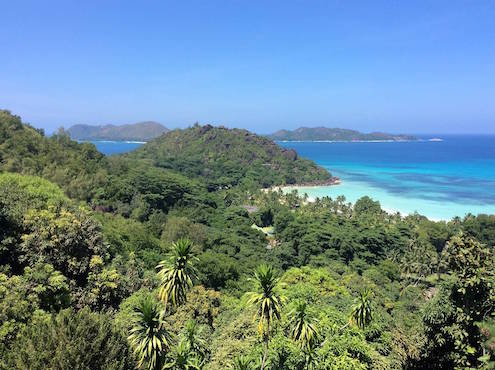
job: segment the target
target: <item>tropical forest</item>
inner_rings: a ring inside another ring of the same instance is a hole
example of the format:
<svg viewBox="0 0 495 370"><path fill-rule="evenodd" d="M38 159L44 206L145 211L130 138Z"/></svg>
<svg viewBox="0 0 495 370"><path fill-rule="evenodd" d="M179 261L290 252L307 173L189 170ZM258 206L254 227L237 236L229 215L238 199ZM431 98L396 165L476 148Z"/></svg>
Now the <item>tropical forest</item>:
<svg viewBox="0 0 495 370"><path fill-rule="evenodd" d="M128 154L104 156L91 144L72 141L64 130L48 137L5 109L0 112L0 369L267 369L416 369L493 368L495 364L495 278L494 274L495 216L473 215L435 223L417 213L405 216L385 212L371 194L352 204L342 198L323 197L310 202L306 196L280 190L281 185L328 181L333 175L291 150L282 148L269 139L241 130L197 124L186 129L170 131Z"/></svg>

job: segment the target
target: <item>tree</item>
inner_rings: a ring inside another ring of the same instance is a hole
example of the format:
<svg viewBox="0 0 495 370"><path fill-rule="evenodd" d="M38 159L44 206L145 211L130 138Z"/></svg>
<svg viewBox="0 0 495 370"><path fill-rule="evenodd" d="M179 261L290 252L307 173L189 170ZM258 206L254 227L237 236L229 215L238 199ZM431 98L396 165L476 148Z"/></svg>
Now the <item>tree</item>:
<svg viewBox="0 0 495 370"><path fill-rule="evenodd" d="M219 253L209 250L200 255L197 265L198 275L199 280L204 287L209 288L218 289L226 286L226 282L237 280L239 276L238 265L238 261L235 259L223 253Z"/></svg>
<svg viewBox="0 0 495 370"><path fill-rule="evenodd" d="M162 369L183 370L199 370L202 366L201 359L195 354L187 340L181 340L178 344L169 360Z"/></svg>
<svg viewBox="0 0 495 370"><path fill-rule="evenodd" d="M159 296L164 302L166 310L167 305L170 300L175 307L186 301L186 294L193 284L193 279L196 275L196 270L193 265L194 258L192 254L192 250L193 246L192 242L188 239L181 238L172 244L172 250L168 255L157 267L159 270L158 274L161 279L161 286Z"/></svg>
<svg viewBox="0 0 495 370"><path fill-rule="evenodd" d="M441 270L443 266L444 254L444 249L448 240L449 240L452 235L452 231L449 229L448 225L444 222L428 222L422 227L425 227L429 241L436 249L437 257L437 280L440 281L441 275Z"/></svg>
<svg viewBox="0 0 495 370"><path fill-rule="evenodd" d="M281 309L285 298L277 293L278 284L279 280L273 267L268 265L263 264L258 267L254 274L254 279L256 286L256 291L248 293L249 297L248 304L254 305L257 309L256 315L259 319L258 331L264 336L265 346L263 358L261 366L261 370L264 370L269 345L270 327L274 320L280 320L281 316Z"/></svg>
<svg viewBox="0 0 495 370"><path fill-rule="evenodd" d="M134 353L138 355L139 360L138 367L150 370L161 370L163 363L164 357L170 346L171 337L168 331L164 326L158 304L149 298L144 298L135 309L134 325L132 328L128 339L134 348Z"/></svg>
<svg viewBox="0 0 495 370"><path fill-rule="evenodd" d="M92 312L87 308L77 311L70 309L61 310L57 315L40 315L33 320L30 325L20 332L15 342L6 357L6 369L30 369L34 370L55 369L84 369L107 370L130 370L135 368L134 358L124 335L114 326L111 315Z"/></svg>
<svg viewBox="0 0 495 370"><path fill-rule="evenodd" d="M3 345L9 346L21 329L25 327L36 313L43 312L53 312L69 306L70 302L70 296L69 285L66 278L58 271L54 270L52 265L39 263L31 267L25 267L23 275L14 275L10 277L0 272L0 347Z"/></svg>
<svg viewBox="0 0 495 370"><path fill-rule="evenodd" d="M249 357L240 355L242 356L238 356L234 359L233 366L233 370L252 370L254 369L253 362Z"/></svg>
<svg viewBox="0 0 495 370"><path fill-rule="evenodd" d="M315 370L319 368L318 365L316 349L317 349L317 342L314 340L309 342L307 346L303 349L303 352L305 357L304 362L305 360L305 369L308 370Z"/></svg>
<svg viewBox="0 0 495 370"><path fill-rule="evenodd" d="M200 358L203 361L206 357L208 352L206 343L202 336L203 331L203 327L198 324L195 320L188 320L185 327L185 331L183 336L183 340L188 343L190 351Z"/></svg>
<svg viewBox="0 0 495 370"><path fill-rule="evenodd" d="M433 272L432 260L433 262L437 256L436 250L433 247L425 238L419 237L416 234L410 241L401 258L400 265L403 276L407 281L411 281L415 285L420 281L425 278Z"/></svg>
<svg viewBox="0 0 495 370"><path fill-rule="evenodd" d="M469 236L462 233L450 239L447 245L446 252L446 260L450 274L434 297L424 309L423 318L427 340L425 363L430 363L434 362L440 364L445 368L471 368L480 366L480 358L487 354L483 347L483 342L487 339L482 335L480 324L491 317L495 311L495 280L493 254L491 250Z"/></svg>
<svg viewBox="0 0 495 370"><path fill-rule="evenodd" d="M86 284L93 255L105 257L109 246L104 241L100 229L100 225L91 218L89 212L82 207L73 209L48 206L47 210L29 210L24 217L24 224L28 230L22 237L20 261L28 265L32 265L37 262L46 262L52 264L54 268L79 286L83 286Z"/></svg>
<svg viewBox="0 0 495 370"><path fill-rule="evenodd" d="M297 343L301 348L304 354L305 360L305 369L313 369L317 366L316 359L316 350L318 341L319 333L316 326L317 320L312 317L308 309L307 302L300 300L295 303L295 307L289 312L290 335Z"/></svg>
<svg viewBox="0 0 495 370"><path fill-rule="evenodd" d="M290 311L289 316L290 336L304 349L310 349L314 341L316 342L319 334L316 326L317 320L311 317L308 311L307 303L303 301L297 301L294 308Z"/></svg>
<svg viewBox="0 0 495 370"><path fill-rule="evenodd" d="M356 301L351 313L350 322L355 323L359 327L363 329L372 319L371 290L365 288L360 294Z"/></svg>
<svg viewBox="0 0 495 370"><path fill-rule="evenodd" d="M354 210L356 214L361 215L365 214L374 215L378 215L382 213L383 212L381 208L380 203L377 201L373 201L370 197L366 196L364 196L356 201L354 205Z"/></svg>

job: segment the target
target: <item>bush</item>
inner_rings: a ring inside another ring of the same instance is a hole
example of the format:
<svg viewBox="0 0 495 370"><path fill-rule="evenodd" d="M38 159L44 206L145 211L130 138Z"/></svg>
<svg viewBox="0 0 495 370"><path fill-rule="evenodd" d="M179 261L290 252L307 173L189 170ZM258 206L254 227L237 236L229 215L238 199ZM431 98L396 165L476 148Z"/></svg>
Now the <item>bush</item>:
<svg viewBox="0 0 495 370"><path fill-rule="evenodd" d="M127 343L126 337L113 326L111 317L107 314L95 313L86 308L77 312L71 309L62 310L59 314L44 320L35 321L20 333L7 358L7 369L92 369L96 370L101 369L134 369L134 360Z"/></svg>

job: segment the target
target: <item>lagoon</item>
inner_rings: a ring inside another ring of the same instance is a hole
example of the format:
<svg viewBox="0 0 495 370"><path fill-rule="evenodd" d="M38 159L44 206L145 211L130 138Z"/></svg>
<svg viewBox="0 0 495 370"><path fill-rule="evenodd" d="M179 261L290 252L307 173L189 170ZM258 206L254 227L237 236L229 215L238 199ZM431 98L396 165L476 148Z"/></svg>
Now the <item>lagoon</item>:
<svg viewBox="0 0 495 370"><path fill-rule="evenodd" d="M279 142L282 146L294 149L302 156L310 158L342 179L342 184L337 186L299 187L299 192L307 193L310 198L329 196L333 198L343 194L349 202L354 202L361 197L367 195L380 202L383 208L392 212L396 211L406 214L417 212L434 220L448 220L456 216L462 217L469 213L476 214L480 213L495 214L495 136L453 135L436 135L429 138L441 138L442 140L429 141L427 136L422 141L400 142Z"/></svg>

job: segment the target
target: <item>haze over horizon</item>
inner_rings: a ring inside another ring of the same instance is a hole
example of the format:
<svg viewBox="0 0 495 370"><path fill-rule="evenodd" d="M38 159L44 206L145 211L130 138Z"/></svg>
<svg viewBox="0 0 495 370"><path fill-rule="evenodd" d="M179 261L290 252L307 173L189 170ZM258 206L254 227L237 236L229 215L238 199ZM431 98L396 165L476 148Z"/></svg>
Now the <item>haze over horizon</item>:
<svg viewBox="0 0 495 370"><path fill-rule="evenodd" d="M228 2L146 2L137 10L133 3L109 2L72 3L60 1L29 2L5 2L2 6L0 40L4 54L0 60L0 108L10 110L35 126L50 132L61 126L69 127L74 124L122 124L153 120L171 128L188 126L196 122L246 128L258 133L270 133L278 130L320 126L348 128L365 132L380 131L395 133L495 133L495 2L479 1L447 1L403 3L386 1L368 2L319 1Z"/></svg>

